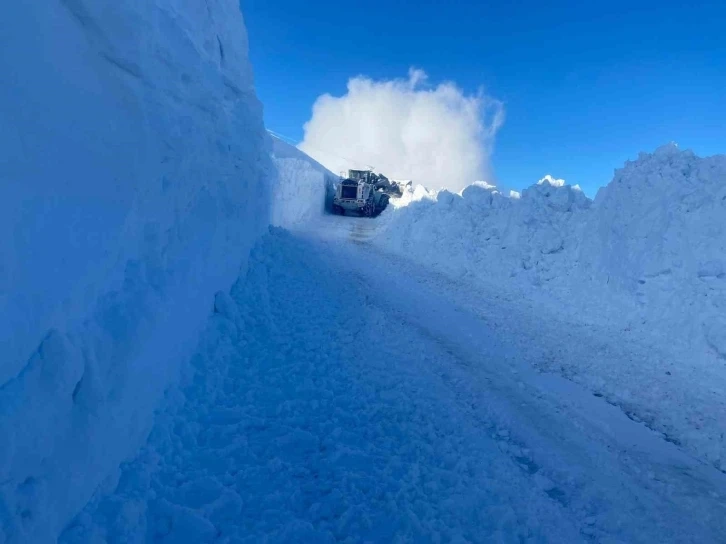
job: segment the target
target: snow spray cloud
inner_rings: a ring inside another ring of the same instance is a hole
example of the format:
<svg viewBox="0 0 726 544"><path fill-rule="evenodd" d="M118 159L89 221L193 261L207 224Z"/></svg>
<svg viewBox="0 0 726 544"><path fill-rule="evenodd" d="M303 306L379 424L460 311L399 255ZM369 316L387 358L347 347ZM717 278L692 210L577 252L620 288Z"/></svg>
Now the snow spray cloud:
<svg viewBox="0 0 726 544"><path fill-rule="evenodd" d="M433 86L427 84L427 76L422 70L410 69L408 79L377 81L361 76L349 79L347 94L339 98L326 94L319 97L313 107L312 117L305 125L301 149L337 174L350 168L373 168L392 179L409 179L432 188L445 188L457 192L476 180L492 179L490 159L494 138L504 119L503 103L487 96L481 91L474 95L467 95L456 85L448 82Z"/></svg>

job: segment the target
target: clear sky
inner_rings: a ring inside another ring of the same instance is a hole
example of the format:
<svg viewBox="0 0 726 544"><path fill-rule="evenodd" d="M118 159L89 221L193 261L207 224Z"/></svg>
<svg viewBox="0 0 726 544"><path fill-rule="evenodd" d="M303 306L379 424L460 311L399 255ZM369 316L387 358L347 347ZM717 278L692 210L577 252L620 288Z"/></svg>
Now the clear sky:
<svg viewBox="0 0 726 544"><path fill-rule="evenodd" d="M472 94L483 86L488 94L504 102L507 118L496 139L493 162L496 179L511 188L524 188L548 173L581 185L590 196L611 179L613 171L627 159L671 141L704 155L726 153L726 1L673 2L669 1L552 2L429 0L410 1L390 0L351 1L240 0L250 36L251 55L268 128L299 140L316 98L322 94L344 95L348 78L361 74L377 79L405 78L410 67L426 70L432 83L451 80Z"/></svg>

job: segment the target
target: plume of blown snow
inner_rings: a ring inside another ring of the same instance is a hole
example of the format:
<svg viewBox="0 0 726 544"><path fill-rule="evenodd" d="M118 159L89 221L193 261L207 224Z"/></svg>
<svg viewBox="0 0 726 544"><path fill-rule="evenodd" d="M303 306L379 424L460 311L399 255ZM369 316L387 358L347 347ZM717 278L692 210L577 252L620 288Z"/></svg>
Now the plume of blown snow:
<svg viewBox="0 0 726 544"><path fill-rule="evenodd" d="M495 136L505 117L502 103L481 92L469 96L453 83L448 82L433 86L428 84L424 71L411 69L407 79L376 81L360 75L349 80L346 94L337 98L328 94L320 96L314 104L311 118L304 126L304 138L299 148L334 172L341 172L351 168L373 168L391 178L410 179L430 187L438 187L457 192L478 179L493 179L490 159Z"/></svg>

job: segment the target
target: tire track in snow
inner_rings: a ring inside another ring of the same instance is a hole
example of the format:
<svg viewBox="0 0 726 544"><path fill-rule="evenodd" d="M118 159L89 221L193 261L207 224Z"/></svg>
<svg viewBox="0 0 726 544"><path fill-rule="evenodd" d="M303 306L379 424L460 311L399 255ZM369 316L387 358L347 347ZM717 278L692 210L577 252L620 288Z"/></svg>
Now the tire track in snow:
<svg viewBox="0 0 726 544"><path fill-rule="evenodd" d="M61 542L610 542L718 542L720 520L707 518L714 510L715 499L693 498L703 511L673 502L685 493L667 495L662 489L683 481L669 480L642 489L632 471L648 465L595 441L586 421L568 421L572 414L518 378L497 375L503 367L488 359L502 354L498 346L481 347L474 356L461 335L471 326L487 341L493 340L476 317L435 297L428 286L414 284L404 290L389 276L387 286L361 272L376 258L359 246L353 254L275 230L253 254L248 275L233 289L232 298L220 295L183 390L183 398L161 411L146 447L67 529ZM396 273L396 269L377 262L381 272ZM441 335L441 326L462 329ZM430 298L410 301L410 295Z"/></svg>
<svg viewBox="0 0 726 544"><path fill-rule="evenodd" d="M386 316L366 306L367 288L329 270L309 244L276 230L253 255L248 278L233 291L234 304L217 303L224 310L212 317L184 391L184 402L161 413L145 449L122 472L110 495L100 490L97 497L66 531L61 542L509 542L556 542L581 540L581 536L557 503L535 486L476 422L469 421L439 381L420 371L423 358L446 356L411 330L404 345Z"/></svg>
<svg viewBox="0 0 726 544"><path fill-rule="evenodd" d="M413 328L445 348L455 364L440 357L442 381L452 384L453 393L467 399L463 405L476 406L478 397L487 396L483 412L487 420L499 422L497 433L504 432L507 443L513 443L513 456L553 497L567 505L584 533L598 539L616 537L631 541L720 542L725 530L726 480L718 471L684 453L639 422L628 420L618 407L608 405L577 385L558 376L536 372L522 355L518 333L490 327L491 314L482 318L472 307L487 308L488 300L475 300L476 293L469 293L466 306L457 306L464 285L410 266L404 262L364 245L342 244L326 235L321 242L312 237L330 266L346 269L379 294L370 300L383 311L402 320L401 329ZM524 449L533 455L519 456ZM456 380L449 379L455 369Z"/></svg>

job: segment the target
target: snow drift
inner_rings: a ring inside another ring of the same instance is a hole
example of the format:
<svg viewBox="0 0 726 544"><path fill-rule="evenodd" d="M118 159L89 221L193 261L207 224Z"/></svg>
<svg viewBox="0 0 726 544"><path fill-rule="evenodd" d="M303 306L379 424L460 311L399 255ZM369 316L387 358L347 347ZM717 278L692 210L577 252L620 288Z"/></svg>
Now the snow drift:
<svg viewBox="0 0 726 544"><path fill-rule="evenodd" d="M415 189L404 195L403 204L388 213L388 225L376 244L457 278L472 280L538 305L540 311L547 307L552 315L569 315L573 322L587 322L615 328L664 348L669 360L638 361L646 380L643 384L624 383L628 372L604 361L601 369L588 368L593 384L605 380L604 389L618 402L636 403L651 411L648 401L668 403L673 411L692 412L666 431L717 466L726 468L726 441L722 422L709 413L710 394L726 389L726 373L722 372L726 354L726 156L700 158L671 144L626 164L592 202L578 188L548 176L513 198L480 181L456 194ZM667 399L673 381L665 371L672 363L692 369L683 375L679 399ZM627 393L632 387L641 388L638 394Z"/></svg>
<svg viewBox="0 0 726 544"><path fill-rule="evenodd" d="M49 542L88 499L101 480L113 472L124 458L135 451L148 430L154 407L192 347L212 308L215 291L227 289L238 276L253 242L269 221L270 151L253 85L244 25L235 0L129 2L65 0L55 3L15 3L5 7L0 28L1 46L9 54L0 59L3 82L0 92L0 298L0 542Z"/></svg>

